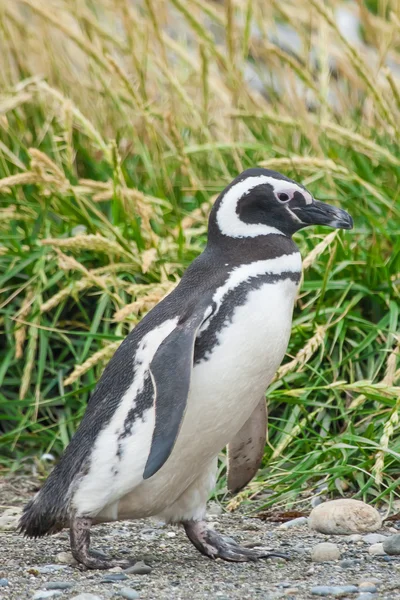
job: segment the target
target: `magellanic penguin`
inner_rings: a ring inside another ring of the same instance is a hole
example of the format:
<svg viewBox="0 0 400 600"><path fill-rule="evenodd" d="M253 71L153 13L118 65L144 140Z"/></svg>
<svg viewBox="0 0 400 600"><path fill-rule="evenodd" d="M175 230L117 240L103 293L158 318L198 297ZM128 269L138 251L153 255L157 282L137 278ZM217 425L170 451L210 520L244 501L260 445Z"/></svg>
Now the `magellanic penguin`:
<svg viewBox="0 0 400 600"><path fill-rule="evenodd" d="M177 288L149 312L122 343L105 369L90 400L79 428L41 490L26 506L20 521L20 530L28 536L44 536L69 526L72 555L87 568L108 568L114 564L90 549L90 526L95 523L157 515L169 523L182 523L191 542L205 556L232 561L247 561L272 555L266 551L244 548L206 526L205 518L207 498L215 483L218 453L227 445L229 456L228 488L236 492L252 479L260 463L266 435L265 392L284 356L290 335L293 308L301 273L301 256L291 236L306 226L316 224L345 229L352 229L352 219L345 211L315 200L303 186L280 174L269 170L254 168L241 173L220 195L210 213L207 246L201 255L189 266Z"/></svg>

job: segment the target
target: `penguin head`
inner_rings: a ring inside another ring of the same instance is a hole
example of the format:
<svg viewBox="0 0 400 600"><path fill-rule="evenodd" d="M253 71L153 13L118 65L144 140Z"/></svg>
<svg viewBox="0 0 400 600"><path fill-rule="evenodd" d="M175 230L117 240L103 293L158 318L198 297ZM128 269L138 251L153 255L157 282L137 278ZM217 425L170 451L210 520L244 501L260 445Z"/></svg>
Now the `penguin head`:
<svg viewBox="0 0 400 600"><path fill-rule="evenodd" d="M350 229L354 226L352 219L346 211L314 199L310 192L303 186L281 174L270 170L259 168L253 168L245 171L238 176L233 181L219 196L210 215L210 231L217 229L220 234L235 238L257 237L272 234L284 235L290 237L299 230L310 225L324 225L335 228Z"/></svg>

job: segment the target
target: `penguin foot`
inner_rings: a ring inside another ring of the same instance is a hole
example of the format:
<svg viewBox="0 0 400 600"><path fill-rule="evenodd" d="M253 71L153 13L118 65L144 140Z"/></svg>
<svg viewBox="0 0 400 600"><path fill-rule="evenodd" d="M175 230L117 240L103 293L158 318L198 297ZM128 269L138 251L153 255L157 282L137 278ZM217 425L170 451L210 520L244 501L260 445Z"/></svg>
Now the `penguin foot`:
<svg viewBox="0 0 400 600"><path fill-rule="evenodd" d="M126 568L134 564L130 561L116 560L111 560L101 552L90 549L90 529L92 522L91 518L81 517L76 517L71 521L70 532L71 553L80 565L80 569L109 569L118 566Z"/></svg>
<svg viewBox="0 0 400 600"><path fill-rule="evenodd" d="M287 554L259 549L253 549L242 547L231 538L223 535L207 527L205 521L188 521L183 524L188 538L199 551L206 556L213 559L220 558L227 561L234 562L242 562L255 561L262 558L277 557L289 559Z"/></svg>

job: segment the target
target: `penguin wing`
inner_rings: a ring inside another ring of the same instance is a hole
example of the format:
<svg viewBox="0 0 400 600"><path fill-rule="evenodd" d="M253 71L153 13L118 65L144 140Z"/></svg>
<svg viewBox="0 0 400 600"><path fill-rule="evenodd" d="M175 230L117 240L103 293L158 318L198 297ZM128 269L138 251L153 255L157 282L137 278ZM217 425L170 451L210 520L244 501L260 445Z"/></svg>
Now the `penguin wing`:
<svg viewBox="0 0 400 600"><path fill-rule="evenodd" d="M233 493L237 493L249 483L258 471L262 460L265 445L268 419L265 396L262 398L256 408L228 446L228 473L227 478L228 490Z"/></svg>
<svg viewBox="0 0 400 600"><path fill-rule="evenodd" d="M209 318L214 311L214 305L209 300L198 305L188 318L178 323L174 329L159 346L150 364L150 373L154 389L155 403L155 424L150 451L143 475L144 479L148 479L162 467L172 452L183 418L187 402L193 365L194 347L197 333L202 324Z"/></svg>

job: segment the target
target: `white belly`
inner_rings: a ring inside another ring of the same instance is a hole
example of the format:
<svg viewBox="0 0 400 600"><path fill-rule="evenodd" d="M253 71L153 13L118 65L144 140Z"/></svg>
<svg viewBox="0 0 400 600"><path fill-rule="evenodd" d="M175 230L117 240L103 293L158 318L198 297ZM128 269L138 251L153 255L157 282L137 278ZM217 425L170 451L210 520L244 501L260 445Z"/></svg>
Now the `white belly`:
<svg viewBox="0 0 400 600"><path fill-rule="evenodd" d="M211 461L230 441L248 418L264 393L284 356L290 335L293 306L297 287L290 279L266 285L249 292L245 304L237 307L229 324L218 335L218 344L206 359L194 366L187 408L178 438L170 457L158 473L141 484L119 501L118 518L136 518L158 514L175 501Z"/></svg>

